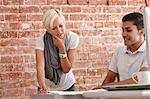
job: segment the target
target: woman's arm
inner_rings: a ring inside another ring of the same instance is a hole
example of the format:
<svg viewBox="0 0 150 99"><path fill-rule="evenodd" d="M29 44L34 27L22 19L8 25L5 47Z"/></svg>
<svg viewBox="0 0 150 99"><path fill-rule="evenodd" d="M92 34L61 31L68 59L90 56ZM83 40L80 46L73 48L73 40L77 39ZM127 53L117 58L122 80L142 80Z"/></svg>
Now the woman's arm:
<svg viewBox="0 0 150 99"><path fill-rule="evenodd" d="M43 93L47 92L47 89L45 83L45 77L44 64L44 54L42 50L36 49L36 63L37 75L37 79L39 84L40 90L39 91Z"/></svg>
<svg viewBox="0 0 150 99"><path fill-rule="evenodd" d="M60 58L62 71L65 73L68 73L70 70L72 66L74 58L75 50L76 49L69 49L67 52L64 44L64 41L58 37L56 36L54 37L53 38L54 43L59 50L59 53L62 54L66 54L68 55L64 58Z"/></svg>
<svg viewBox="0 0 150 99"><path fill-rule="evenodd" d="M60 58L61 64L62 69L64 73L68 73L70 70L74 61L74 55L75 57L74 53L75 55L75 49L69 49L67 52L67 57L63 58ZM62 51L61 53L63 53Z"/></svg>

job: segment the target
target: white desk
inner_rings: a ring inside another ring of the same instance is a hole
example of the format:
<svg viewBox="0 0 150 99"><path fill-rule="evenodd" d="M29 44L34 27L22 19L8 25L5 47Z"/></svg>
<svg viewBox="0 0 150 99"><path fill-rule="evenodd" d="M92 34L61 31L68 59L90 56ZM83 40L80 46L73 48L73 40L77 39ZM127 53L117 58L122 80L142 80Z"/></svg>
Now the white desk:
<svg viewBox="0 0 150 99"><path fill-rule="evenodd" d="M89 91L85 92L82 94L84 98L94 98L92 99L96 98L95 99L99 98L102 99L100 98L105 99L150 99L150 90L131 90L133 91L129 90L131 91L96 91L98 92L94 91Z"/></svg>
<svg viewBox="0 0 150 99"><path fill-rule="evenodd" d="M84 91L68 91L70 92L64 91L51 91L51 93L43 94L37 94L32 96L32 99L86 99L82 96L83 92Z"/></svg>
<svg viewBox="0 0 150 99"><path fill-rule="evenodd" d="M38 94L33 96L32 99L150 99L150 90L144 90L128 91L110 91L94 90L88 90L90 91L85 91L81 92L77 91L71 92L63 92L59 91L61 92L58 91L53 93L43 94Z"/></svg>

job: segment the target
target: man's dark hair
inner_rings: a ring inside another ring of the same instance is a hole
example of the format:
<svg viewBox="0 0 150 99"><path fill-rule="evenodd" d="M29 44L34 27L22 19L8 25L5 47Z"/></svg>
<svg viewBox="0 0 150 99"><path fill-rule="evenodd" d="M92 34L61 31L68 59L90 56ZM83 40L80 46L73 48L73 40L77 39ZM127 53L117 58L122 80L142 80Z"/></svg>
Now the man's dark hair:
<svg viewBox="0 0 150 99"><path fill-rule="evenodd" d="M142 30L140 29L144 28L143 17L143 15L142 14L137 12L132 12L134 13L130 13L126 15L122 18L122 22L130 21L133 22L134 25L136 25L138 30Z"/></svg>

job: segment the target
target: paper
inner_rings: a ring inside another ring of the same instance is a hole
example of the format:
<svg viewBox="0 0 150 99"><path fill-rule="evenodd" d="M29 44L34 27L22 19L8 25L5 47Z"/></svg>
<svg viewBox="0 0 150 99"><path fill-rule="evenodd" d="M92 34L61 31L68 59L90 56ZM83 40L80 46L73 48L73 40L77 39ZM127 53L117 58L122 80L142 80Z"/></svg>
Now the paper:
<svg viewBox="0 0 150 99"><path fill-rule="evenodd" d="M49 93L51 93L61 95L74 95L83 94L85 92L83 91L49 91Z"/></svg>
<svg viewBox="0 0 150 99"><path fill-rule="evenodd" d="M102 89L96 89L98 90L94 90L80 91L49 91L50 94L54 94L63 95L80 95L84 93L88 93L91 92L89 93L93 92L106 91L108 90Z"/></svg>

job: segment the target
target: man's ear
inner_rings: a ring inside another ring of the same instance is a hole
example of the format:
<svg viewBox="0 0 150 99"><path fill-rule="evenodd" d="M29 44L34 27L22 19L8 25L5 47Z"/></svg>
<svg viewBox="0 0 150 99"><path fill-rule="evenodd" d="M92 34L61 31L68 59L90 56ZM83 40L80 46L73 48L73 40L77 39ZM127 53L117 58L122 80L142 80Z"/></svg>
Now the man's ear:
<svg viewBox="0 0 150 99"><path fill-rule="evenodd" d="M140 30L140 34L142 35L146 34L144 32L144 28Z"/></svg>

